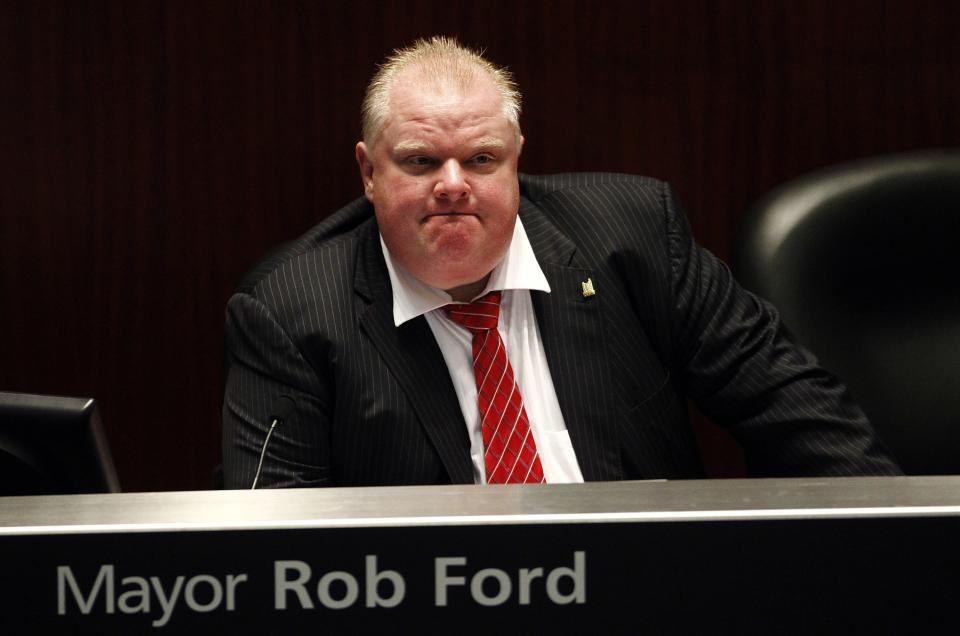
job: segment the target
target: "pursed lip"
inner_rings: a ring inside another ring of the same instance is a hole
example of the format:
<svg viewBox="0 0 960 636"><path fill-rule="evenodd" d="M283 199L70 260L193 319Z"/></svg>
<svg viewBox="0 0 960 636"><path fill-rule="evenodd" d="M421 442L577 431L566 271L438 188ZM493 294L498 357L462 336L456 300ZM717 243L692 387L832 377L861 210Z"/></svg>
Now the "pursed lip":
<svg viewBox="0 0 960 636"><path fill-rule="evenodd" d="M431 218L440 217L449 217L472 216L476 217L477 214L470 212L464 212L449 210L451 211L433 212L429 212L423 216L422 220L425 221Z"/></svg>

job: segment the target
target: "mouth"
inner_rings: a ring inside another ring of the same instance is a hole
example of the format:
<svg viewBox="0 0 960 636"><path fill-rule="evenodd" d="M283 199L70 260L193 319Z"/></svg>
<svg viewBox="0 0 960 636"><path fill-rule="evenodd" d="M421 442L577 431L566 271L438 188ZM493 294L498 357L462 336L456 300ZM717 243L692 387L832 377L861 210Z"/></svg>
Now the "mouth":
<svg viewBox="0 0 960 636"><path fill-rule="evenodd" d="M423 217L423 221L426 221L432 218L441 218L448 217L446 218L465 217L476 216L475 214L466 212L448 211L442 212L434 212L428 213Z"/></svg>

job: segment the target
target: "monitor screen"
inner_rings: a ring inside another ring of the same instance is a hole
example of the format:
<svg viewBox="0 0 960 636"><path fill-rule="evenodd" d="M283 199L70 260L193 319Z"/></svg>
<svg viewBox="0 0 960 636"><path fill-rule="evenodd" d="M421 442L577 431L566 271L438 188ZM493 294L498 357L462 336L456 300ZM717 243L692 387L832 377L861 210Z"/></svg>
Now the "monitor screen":
<svg viewBox="0 0 960 636"><path fill-rule="evenodd" d="M102 426L96 401L92 399L0 392L0 495L34 495L119 492L119 482Z"/></svg>

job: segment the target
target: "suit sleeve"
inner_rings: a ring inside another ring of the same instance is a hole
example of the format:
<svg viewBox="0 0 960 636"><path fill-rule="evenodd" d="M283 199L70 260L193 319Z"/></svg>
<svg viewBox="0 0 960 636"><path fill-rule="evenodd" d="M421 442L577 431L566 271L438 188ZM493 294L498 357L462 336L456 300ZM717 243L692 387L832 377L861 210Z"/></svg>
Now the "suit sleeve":
<svg viewBox="0 0 960 636"><path fill-rule="evenodd" d="M308 487L329 485L331 478L329 440L332 393L329 386L309 363L263 302L248 294L238 292L227 304L226 347L227 368L222 416L223 436L224 484L226 488L250 488L278 399L287 395L296 405L296 412L276 427L268 445L258 487Z"/></svg>
<svg viewBox="0 0 960 636"><path fill-rule="evenodd" d="M842 382L820 367L811 353L790 340L774 307L738 286L727 267L709 252L694 243L685 215L679 210L673 191L665 185L663 192L672 279L674 364L690 397L713 420L727 427L744 448L749 473L760 476L847 475L877 475L900 474L900 470L889 456L862 411L852 400Z"/></svg>

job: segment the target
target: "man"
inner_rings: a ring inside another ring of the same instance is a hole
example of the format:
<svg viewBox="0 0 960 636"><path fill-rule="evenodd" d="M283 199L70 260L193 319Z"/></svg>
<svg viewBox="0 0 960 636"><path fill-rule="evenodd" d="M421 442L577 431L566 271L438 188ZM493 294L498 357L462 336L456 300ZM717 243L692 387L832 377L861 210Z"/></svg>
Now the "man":
<svg viewBox="0 0 960 636"><path fill-rule="evenodd" d="M750 472L760 475L898 474L866 420L840 384L786 338L771 307L738 287L720 261L694 244L670 187L651 179L610 174L518 177L517 166L523 143L519 125L519 95L508 73L450 39L434 38L396 52L372 79L364 104L364 138L355 149L366 196L339 211L255 269L228 303L228 371L223 415L226 487L250 487L262 462L259 486L292 486L531 482L698 477L702 473L686 415L685 398L693 398L708 415L727 426L744 446ZM284 396L296 405L265 443Z"/></svg>

